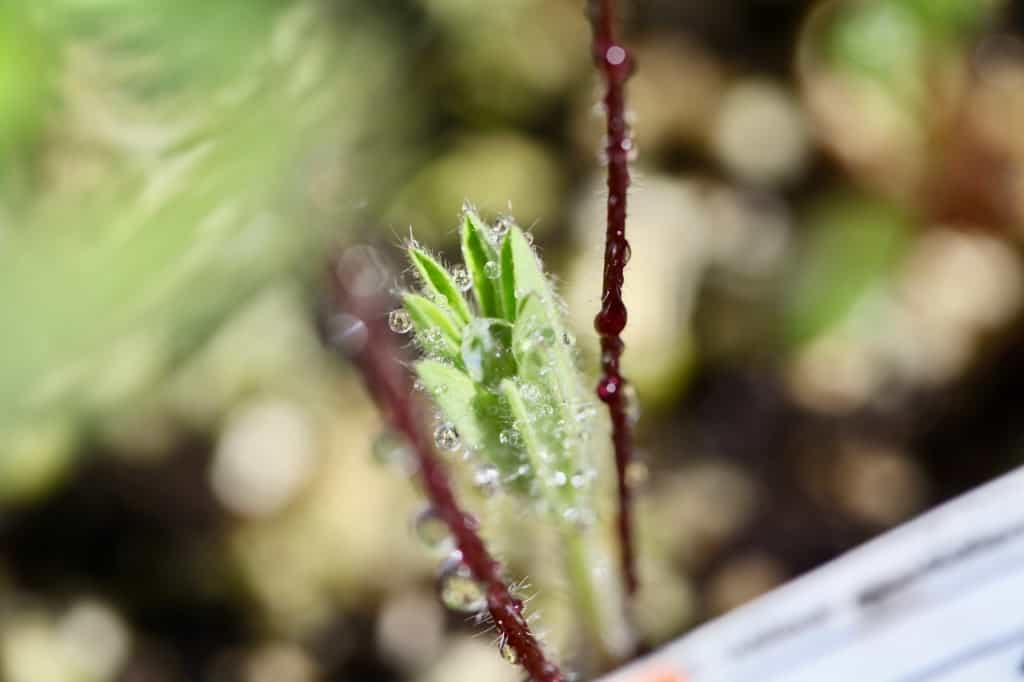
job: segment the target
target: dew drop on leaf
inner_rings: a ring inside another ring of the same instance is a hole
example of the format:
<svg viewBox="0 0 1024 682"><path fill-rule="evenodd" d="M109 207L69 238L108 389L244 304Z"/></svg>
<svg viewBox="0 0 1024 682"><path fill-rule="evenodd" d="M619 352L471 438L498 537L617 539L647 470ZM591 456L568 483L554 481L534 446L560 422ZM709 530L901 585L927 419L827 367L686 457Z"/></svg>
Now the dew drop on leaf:
<svg viewBox="0 0 1024 682"><path fill-rule="evenodd" d="M514 428L508 428L503 430L499 434L499 440L502 445L513 447L518 446L522 440L519 431Z"/></svg>
<svg viewBox="0 0 1024 682"><path fill-rule="evenodd" d="M472 288L472 280L470 275L464 267L458 266L452 272L452 276L455 284L461 292L466 292Z"/></svg>
<svg viewBox="0 0 1024 682"><path fill-rule="evenodd" d="M490 497L497 493L500 488L501 475L497 468L492 466L480 466L474 473L473 482L475 487L482 496Z"/></svg>
<svg viewBox="0 0 1024 682"><path fill-rule="evenodd" d="M403 309L397 309L390 312L388 316L388 325L391 330L398 334L407 334L412 328L412 321L408 313Z"/></svg>
<svg viewBox="0 0 1024 682"><path fill-rule="evenodd" d="M532 402L540 400L542 396L540 389L534 384L524 384L521 389L522 396L527 402Z"/></svg>
<svg viewBox="0 0 1024 682"><path fill-rule="evenodd" d="M487 604L484 591L479 583L474 579L470 570L463 562L460 554L456 552L442 566L439 577L441 599L445 606L451 610L463 613L477 613L484 609Z"/></svg>
<svg viewBox="0 0 1024 682"><path fill-rule="evenodd" d="M589 403L581 403L576 410L576 418L578 422L582 423L586 422L595 417L597 412L594 406Z"/></svg>
<svg viewBox="0 0 1024 682"><path fill-rule="evenodd" d="M596 517L593 511L586 508L570 507L563 512L562 517L565 521L580 530L585 530L591 527L596 521Z"/></svg>
<svg viewBox="0 0 1024 682"><path fill-rule="evenodd" d="M432 507L427 507L418 513L413 523L416 536L429 550L442 550L448 553L452 550L454 543L448 526Z"/></svg>
<svg viewBox="0 0 1024 682"><path fill-rule="evenodd" d="M545 327L538 330L532 335L532 341L536 346L543 347L549 347L555 342L555 331L549 327Z"/></svg>
<svg viewBox="0 0 1024 682"><path fill-rule="evenodd" d="M484 273L488 278L493 279L497 279L500 274L500 267L498 263L494 261L487 261L484 266Z"/></svg>
<svg viewBox="0 0 1024 682"><path fill-rule="evenodd" d="M500 216L495 222L492 228L492 235L496 241L504 237L508 232L513 222L512 218L505 216Z"/></svg>
<svg viewBox="0 0 1024 682"><path fill-rule="evenodd" d="M439 449L450 452L457 450L460 445L460 438L458 433L453 424L445 422L439 425L434 432L434 440L435 444Z"/></svg>

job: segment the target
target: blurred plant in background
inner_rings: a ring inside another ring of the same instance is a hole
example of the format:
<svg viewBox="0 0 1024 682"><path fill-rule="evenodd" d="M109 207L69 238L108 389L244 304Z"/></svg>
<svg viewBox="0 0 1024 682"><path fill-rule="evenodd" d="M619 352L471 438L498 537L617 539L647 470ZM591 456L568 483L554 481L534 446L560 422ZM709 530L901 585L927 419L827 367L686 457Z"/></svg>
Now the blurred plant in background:
<svg viewBox="0 0 1024 682"><path fill-rule="evenodd" d="M44 1L0 1L0 628L0 676L13 682L138 680L519 679L489 641L437 602L433 559L408 530L419 509L401 450L376 437L381 426L349 370L324 353L315 331L317 275L330 252L368 240L385 256L413 227L422 244L450 258L458 245L454 207L470 196L487 218L512 210L531 230L564 298L586 367L594 368L604 200L598 189L600 133L581 1L555 0L492 3L452 0ZM1024 60L1018 4L995 0L783 0L779 2L640 0L627 20L639 67L630 84L638 182L631 200L625 368L645 406L637 427L646 458L631 474L646 488L639 525L645 581L635 614L646 641L662 642L956 493L1021 462L1022 415L1013 391L1024 381L1021 270ZM514 574L528 576L551 643L572 654L574 628L552 538L504 498L474 494L472 471L458 471L471 505Z"/></svg>

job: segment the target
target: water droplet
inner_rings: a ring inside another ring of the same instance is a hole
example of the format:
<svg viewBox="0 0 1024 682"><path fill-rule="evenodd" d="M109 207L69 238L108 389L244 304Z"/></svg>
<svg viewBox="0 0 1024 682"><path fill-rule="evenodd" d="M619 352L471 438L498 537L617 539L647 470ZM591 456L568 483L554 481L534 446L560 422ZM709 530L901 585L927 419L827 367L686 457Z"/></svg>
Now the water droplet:
<svg viewBox="0 0 1024 682"><path fill-rule="evenodd" d="M487 277L491 279L495 279L499 277L500 273L500 267L498 263L494 261L487 261L484 266L484 272Z"/></svg>
<svg viewBox="0 0 1024 682"><path fill-rule="evenodd" d="M450 452L457 450L460 445L460 438L458 433L453 424L445 422L439 425L434 432L434 442L439 449Z"/></svg>
<svg viewBox="0 0 1024 682"><path fill-rule="evenodd" d="M460 554L456 552L443 565L439 575L441 598L446 607L454 611L465 613L477 613L484 609L487 604L484 592L480 584L474 579L470 570L462 560Z"/></svg>
<svg viewBox="0 0 1024 682"><path fill-rule="evenodd" d="M598 386L597 390L599 398L603 401L608 402L612 400L616 396L620 389L622 383L620 377L606 377L601 380Z"/></svg>
<svg viewBox="0 0 1024 682"><path fill-rule="evenodd" d="M388 325L391 330L398 334L407 334L412 328L412 321L407 311L403 309L397 309L390 312L388 316Z"/></svg>
<svg viewBox="0 0 1024 682"><path fill-rule="evenodd" d="M644 462L637 460L632 460L627 465L625 473L626 482L631 487L639 486L646 482L649 476L649 471L648 467Z"/></svg>
<svg viewBox="0 0 1024 682"><path fill-rule="evenodd" d="M610 297L602 303L602 308L595 318L594 326L596 331L603 336L609 336L618 335L626 326L628 315L625 305L620 298Z"/></svg>
<svg viewBox="0 0 1024 682"><path fill-rule="evenodd" d="M340 313L331 317L327 323L327 333L329 342L349 356L357 355L365 348L369 338L369 334L367 326L361 319L344 313Z"/></svg>
<svg viewBox="0 0 1024 682"><path fill-rule="evenodd" d="M502 658L511 665L516 665L519 660L518 654L505 637L503 635L499 647Z"/></svg>
<svg viewBox="0 0 1024 682"><path fill-rule="evenodd" d="M499 440L502 445L513 447L520 445L521 441L521 436L518 430L514 428L508 428L501 431L499 435Z"/></svg>
<svg viewBox="0 0 1024 682"><path fill-rule="evenodd" d="M563 512L562 517L565 521L571 524L579 530L585 530L593 525L596 521L596 516L592 510L585 508L570 507Z"/></svg>
<svg viewBox="0 0 1024 682"><path fill-rule="evenodd" d="M512 325L507 321L488 318L477 318L468 324L463 330L461 357L467 373L475 382L497 390L502 380L514 376L516 372L516 361L509 351L512 341Z"/></svg>
<svg viewBox="0 0 1024 682"><path fill-rule="evenodd" d="M486 497L490 497L497 493L500 488L501 475L497 468L492 466L481 466L474 473L473 482L474 486L480 494Z"/></svg>
<svg viewBox="0 0 1024 682"><path fill-rule="evenodd" d="M569 478L566 473L561 471L556 471L552 477L551 482L554 486L561 487L565 486L568 482Z"/></svg>
<svg viewBox="0 0 1024 682"><path fill-rule="evenodd" d="M505 216L499 216L492 227L491 233L493 238L497 241L503 238L508 232L514 221L511 217Z"/></svg>
<svg viewBox="0 0 1024 682"><path fill-rule="evenodd" d="M573 488L579 489L583 488L586 484L587 478L582 472L578 472L570 478L570 483Z"/></svg>
<svg viewBox="0 0 1024 682"><path fill-rule="evenodd" d="M454 282L460 291L465 292L472 288L472 280L467 270L463 266L459 266L453 269L452 274Z"/></svg>
<svg viewBox="0 0 1024 682"><path fill-rule="evenodd" d="M540 389L534 384L524 384L521 388L521 392L524 399L529 402L532 402L540 400L542 396Z"/></svg>
<svg viewBox="0 0 1024 682"><path fill-rule="evenodd" d="M551 327L544 327L533 333L531 340L536 346L543 347L550 347L554 342L556 337L555 332Z"/></svg>
<svg viewBox="0 0 1024 682"><path fill-rule="evenodd" d="M375 461L382 465L407 464L411 454L407 445L402 437L390 430L384 430L375 437L371 446L371 452Z"/></svg>
<svg viewBox="0 0 1024 682"><path fill-rule="evenodd" d="M617 45L612 45L606 50L605 57L608 63L615 66L621 65L626 61L627 55L625 49Z"/></svg>
<svg viewBox="0 0 1024 682"><path fill-rule="evenodd" d="M576 420L581 423L588 421L596 416L597 411L594 405L587 403L581 403L576 409Z"/></svg>
<svg viewBox="0 0 1024 682"><path fill-rule="evenodd" d="M449 528L437 512L432 507L427 507L418 513L414 520L414 530L420 541L430 550L440 550L450 554L454 544Z"/></svg>

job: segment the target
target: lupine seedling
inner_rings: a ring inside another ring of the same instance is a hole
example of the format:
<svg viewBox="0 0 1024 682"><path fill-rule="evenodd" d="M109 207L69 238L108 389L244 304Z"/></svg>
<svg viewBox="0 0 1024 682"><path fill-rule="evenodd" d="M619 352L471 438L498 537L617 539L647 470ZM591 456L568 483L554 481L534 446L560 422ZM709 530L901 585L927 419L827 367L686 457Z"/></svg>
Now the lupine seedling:
<svg viewBox="0 0 1024 682"><path fill-rule="evenodd" d="M588 441L597 409L577 366L575 340L564 324L562 307L526 233L506 216L489 225L468 206L463 212L459 233L464 264L450 270L413 241L408 247L408 255L420 287L403 295L403 307L390 314L389 325L394 333L412 333L425 357L414 364L420 385L432 397L442 414L433 434L436 447L442 451L463 450L476 467L474 481L485 490L500 489L524 499L558 529L565 549L567 577L591 632L592 643L609 659L622 654L625 644L606 586L600 586L600 561L588 532L596 520L593 490L596 471Z"/></svg>
<svg viewBox="0 0 1024 682"><path fill-rule="evenodd" d="M595 470L585 443L596 407L583 386L576 364L573 336L565 329L559 304L525 233L505 217L489 228L472 210L465 211L461 227L461 247L466 265L450 272L416 243L407 250L421 285L420 291L403 294L403 309L391 313L392 330L402 333L411 330L426 357L414 365L418 379L440 408L444 418L435 431L435 443L441 451L464 447L477 465L475 480L483 486L494 484L537 503L555 524L575 529L585 528L595 517L590 492Z"/></svg>

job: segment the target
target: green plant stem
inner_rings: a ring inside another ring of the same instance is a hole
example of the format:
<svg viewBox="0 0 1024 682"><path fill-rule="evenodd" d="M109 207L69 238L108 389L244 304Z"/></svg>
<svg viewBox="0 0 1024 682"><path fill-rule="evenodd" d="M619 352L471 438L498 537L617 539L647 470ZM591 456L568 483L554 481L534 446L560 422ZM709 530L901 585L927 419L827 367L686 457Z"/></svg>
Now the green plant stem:
<svg viewBox="0 0 1024 682"><path fill-rule="evenodd" d="M622 662L632 649L630 630L627 626L624 613L617 609L622 600L609 597L609 593L617 592L619 588L615 581L614 571L600 570L601 564L608 564L609 557L601 557L606 553L600 544L596 529L584 530L564 525L561 532L567 576L578 613L582 616L592 648L602 669L608 669Z"/></svg>

